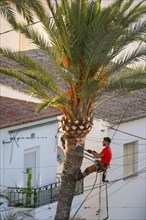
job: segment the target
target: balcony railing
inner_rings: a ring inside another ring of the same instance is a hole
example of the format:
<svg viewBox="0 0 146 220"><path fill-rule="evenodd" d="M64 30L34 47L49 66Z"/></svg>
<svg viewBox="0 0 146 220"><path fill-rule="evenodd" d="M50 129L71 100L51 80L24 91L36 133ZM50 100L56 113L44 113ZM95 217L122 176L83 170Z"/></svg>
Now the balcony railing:
<svg viewBox="0 0 146 220"><path fill-rule="evenodd" d="M40 187L32 187L31 190L27 188L11 187L8 188L9 192L9 204L10 206L19 207L29 207L34 208L39 207L46 204L52 203L58 200L58 198L60 187L60 182ZM75 194L76 195L82 194L83 192L83 181L78 181L76 185Z"/></svg>

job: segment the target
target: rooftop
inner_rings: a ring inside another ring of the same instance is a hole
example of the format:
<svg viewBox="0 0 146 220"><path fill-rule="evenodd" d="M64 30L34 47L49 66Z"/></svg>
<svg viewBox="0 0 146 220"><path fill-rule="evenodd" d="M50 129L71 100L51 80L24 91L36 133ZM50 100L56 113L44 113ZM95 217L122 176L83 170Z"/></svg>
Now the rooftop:
<svg viewBox="0 0 146 220"><path fill-rule="evenodd" d="M32 50L24 51L25 54L29 56L35 60L40 62L41 63L42 63L52 71L55 76L55 78L58 82L61 87L64 88L63 82L60 79L59 75L58 75L56 70L52 63L49 61L46 55L47 54L44 54L42 50L38 49L34 49ZM27 92L29 88L30 87L21 82L9 76L7 76L0 74L0 83L7 86L22 92ZM0 64L1 66L9 68L13 68L17 70L22 70L22 66L21 68L16 62L9 60L3 56L1 54L0 59Z"/></svg>
<svg viewBox="0 0 146 220"><path fill-rule="evenodd" d="M51 107L50 107L46 110L40 113L35 113L35 111L37 104L35 103L13 99L6 97L0 97L0 129L3 128L19 125L27 123L41 120L49 118L59 116L57 115L61 115L61 113L57 108Z"/></svg>
<svg viewBox="0 0 146 220"><path fill-rule="evenodd" d="M98 118L99 118L111 123L112 124L116 124L120 122L125 122L134 120L146 117L146 89L143 89L126 95L115 98L105 103L97 108L95 112L95 117Z"/></svg>

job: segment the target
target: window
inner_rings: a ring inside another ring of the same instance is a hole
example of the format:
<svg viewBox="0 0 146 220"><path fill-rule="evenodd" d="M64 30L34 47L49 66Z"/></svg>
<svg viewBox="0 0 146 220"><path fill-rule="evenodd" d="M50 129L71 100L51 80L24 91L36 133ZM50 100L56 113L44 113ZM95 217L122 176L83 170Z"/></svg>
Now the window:
<svg viewBox="0 0 146 220"><path fill-rule="evenodd" d="M38 147L32 147L34 148L29 148L24 150L24 170L26 170L26 168L32 168L32 186L36 186L36 184L39 184L39 174L40 176L39 172L40 172L38 167L40 166L39 159L40 154L39 152L40 148ZM28 186L27 185L27 176L24 172L24 187Z"/></svg>
<svg viewBox="0 0 146 220"><path fill-rule="evenodd" d="M35 151L33 152L25 153L24 156L24 167L26 171L26 168L31 168L32 170L32 185L35 186L36 184L36 153ZM24 176L24 184L26 188L27 185L27 178L28 178L26 174Z"/></svg>
<svg viewBox="0 0 146 220"><path fill-rule="evenodd" d="M133 142L125 144L124 145L124 149L123 170L123 178L128 178L136 175L137 169L138 171L137 166L138 166L137 159L138 154L137 149L138 151L137 146L137 141Z"/></svg>

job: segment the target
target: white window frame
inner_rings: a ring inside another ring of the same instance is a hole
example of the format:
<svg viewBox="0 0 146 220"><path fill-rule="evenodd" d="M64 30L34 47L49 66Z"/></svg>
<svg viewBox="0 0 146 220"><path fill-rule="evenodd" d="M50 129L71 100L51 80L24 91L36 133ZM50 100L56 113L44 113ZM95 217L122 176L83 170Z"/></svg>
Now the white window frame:
<svg viewBox="0 0 146 220"><path fill-rule="evenodd" d="M134 142L130 142L123 145L123 179L127 179L137 176L138 166L138 141L132 141Z"/></svg>

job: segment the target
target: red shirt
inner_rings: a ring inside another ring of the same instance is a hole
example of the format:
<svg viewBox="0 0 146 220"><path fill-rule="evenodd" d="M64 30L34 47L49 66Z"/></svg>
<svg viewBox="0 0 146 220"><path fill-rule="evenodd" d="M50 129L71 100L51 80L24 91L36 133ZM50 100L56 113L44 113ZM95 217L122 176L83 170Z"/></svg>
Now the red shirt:
<svg viewBox="0 0 146 220"><path fill-rule="evenodd" d="M112 152L110 146L106 146L101 152L104 156L100 159L100 161L106 164L109 164L112 158Z"/></svg>

